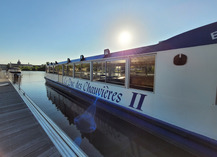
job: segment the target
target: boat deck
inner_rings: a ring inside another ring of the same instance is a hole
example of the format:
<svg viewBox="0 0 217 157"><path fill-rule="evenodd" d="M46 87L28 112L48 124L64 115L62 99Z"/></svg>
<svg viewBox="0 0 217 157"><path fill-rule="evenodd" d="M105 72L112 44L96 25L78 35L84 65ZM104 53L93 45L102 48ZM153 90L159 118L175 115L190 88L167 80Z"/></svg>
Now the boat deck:
<svg viewBox="0 0 217 157"><path fill-rule="evenodd" d="M61 156L60 154L47 135L33 115L27 106L21 98L14 88L4 76L0 71L0 84L3 84L0 87L0 157L19 156L46 156L57 157Z"/></svg>

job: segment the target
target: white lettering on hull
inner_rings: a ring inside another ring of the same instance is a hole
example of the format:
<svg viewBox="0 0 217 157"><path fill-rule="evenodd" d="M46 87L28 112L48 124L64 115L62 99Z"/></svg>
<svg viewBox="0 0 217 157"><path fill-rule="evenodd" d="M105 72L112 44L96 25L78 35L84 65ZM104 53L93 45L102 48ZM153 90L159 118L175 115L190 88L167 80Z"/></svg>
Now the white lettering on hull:
<svg viewBox="0 0 217 157"><path fill-rule="evenodd" d="M216 31L212 33L211 32L211 36L212 40L213 40L217 39L217 31Z"/></svg>

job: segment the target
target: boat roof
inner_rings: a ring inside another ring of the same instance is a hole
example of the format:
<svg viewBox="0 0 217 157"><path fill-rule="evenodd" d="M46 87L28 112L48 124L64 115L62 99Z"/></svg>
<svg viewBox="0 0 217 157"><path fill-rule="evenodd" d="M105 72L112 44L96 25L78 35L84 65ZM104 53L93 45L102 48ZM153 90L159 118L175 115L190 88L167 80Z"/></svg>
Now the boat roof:
<svg viewBox="0 0 217 157"><path fill-rule="evenodd" d="M157 44L149 46L142 47L131 49L115 52L111 53L107 56L103 55L105 54L95 56L87 57L85 57L83 61L88 61L98 59L126 56L131 55L147 53L155 52L160 51L175 49L191 47L198 46L213 44L217 44L217 22L215 22L210 24L191 30L186 32L175 36L166 40L162 41ZM71 60L71 62L80 62L80 59L73 59L75 60ZM67 62L68 61L63 61L58 63L59 64L66 64Z"/></svg>

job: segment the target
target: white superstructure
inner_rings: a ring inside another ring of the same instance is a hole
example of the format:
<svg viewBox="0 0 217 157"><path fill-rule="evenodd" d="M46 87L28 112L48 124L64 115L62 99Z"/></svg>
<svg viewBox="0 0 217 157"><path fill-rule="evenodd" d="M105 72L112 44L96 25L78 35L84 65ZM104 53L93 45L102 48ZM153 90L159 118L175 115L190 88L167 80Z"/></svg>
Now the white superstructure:
<svg viewBox="0 0 217 157"><path fill-rule="evenodd" d="M82 55L80 59L72 60L68 59L67 61L58 63L51 63L47 66L46 81L52 81L76 91L96 97L114 106L115 105L127 111L130 111L141 116L148 116L187 130L212 139L217 140L217 49L217 23L213 23L179 35L164 41L156 45L112 53L107 49L103 55L84 58Z"/></svg>

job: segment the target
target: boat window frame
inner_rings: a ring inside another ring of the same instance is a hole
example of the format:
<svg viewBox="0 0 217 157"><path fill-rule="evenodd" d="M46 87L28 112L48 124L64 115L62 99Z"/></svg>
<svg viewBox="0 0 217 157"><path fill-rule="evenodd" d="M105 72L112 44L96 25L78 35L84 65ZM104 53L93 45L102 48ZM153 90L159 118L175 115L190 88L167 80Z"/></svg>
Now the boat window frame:
<svg viewBox="0 0 217 157"><path fill-rule="evenodd" d="M71 65L73 66L73 76L68 76L69 77L85 80L87 80L91 82L94 82L113 85L114 86L122 87L123 88L137 90L154 93L155 89L156 71L157 53L156 52L152 53L146 53L138 54L123 56L113 57L107 58L103 58L91 60L85 61L79 61L67 63L61 64L66 66ZM153 90L149 90L134 88L130 87L130 68L131 58L138 57L142 56L140 57L149 56L153 56L155 57L154 64L154 73L153 86ZM93 63L96 62L105 62L105 73L106 75L107 62L111 61L117 61L120 60L125 60L125 81L124 85L115 84L115 83L106 82L106 79L105 82L94 80L93 79ZM82 64L85 63L89 63L90 67L90 75L89 79L85 79L80 77L75 77L75 65L78 64ZM56 65L51 65L53 68L54 69ZM67 76L67 75L64 74L63 76ZM55 74L54 71L53 74Z"/></svg>
<svg viewBox="0 0 217 157"><path fill-rule="evenodd" d="M113 62L111 61L125 60L125 81L123 85L121 85L109 82L108 81L107 83L105 78L105 82L94 80L92 80L93 82L104 83L113 85L121 87L125 87L125 88L127 87L126 82L126 73L127 69L126 68L127 60L128 56L121 56L117 57L105 58L102 59L92 60L92 62L105 62L105 76L107 73L106 69L107 71L107 62L111 62L109 61ZM92 74L93 76L93 71Z"/></svg>
<svg viewBox="0 0 217 157"><path fill-rule="evenodd" d="M60 75L58 73L59 71L58 66L60 65L57 64L53 66L53 73L57 75Z"/></svg>
<svg viewBox="0 0 217 157"><path fill-rule="evenodd" d="M100 82L105 83L105 82L97 80L93 80L94 74L93 76L94 69L93 68L94 62L104 62L105 65L106 63L106 61L104 60L96 60L98 61L93 60L92 63L92 80L90 81L95 82ZM103 68L106 68L106 64L105 67Z"/></svg>
<svg viewBox="0 0 217 157"><path fill-rule="evenodd" d="M127 58L123 59L120 59L106 60L105 65L105 74L106 76L105 83L113 84L116 85L126 87L126 73L127 69L126 68ZM107 62L111 62L120 61L120 60L124 60L125 61L124 65L125 63L124 68L124 72L125 70L124 74L125 78L124 79L124 84L123 85L121 84L114 83L110 82L107 82L107 76L108 78L107 74L108 74L107 70L108 66Z"/></svg>
<svg viewBox="0 0 217 157"><path fill-rule="evenodd" d="M68 66L70 66L71 64L72 68L72 76L71 76L67 74L66 76L65 72L65 68L63 68L63 73L64 75L62 76L73 77L74 77L74 64L72 63L66 63L61 65L64 67L64 66L68 68Z"/></svg>
<svg viewBox="0 0 217 157"><path fill-rule="evenodd" d="M50 74L54 74L54 65L49 65L48 68L49 68L49 72L48 73ZM51 67L52 69L53 70L50 69Z"/></svg>
<svg viewBox="0 0 217 157"><path fill-rule="evenodd" d="M153 53L147 53L143 54L145 53L136 55L130 55L129 57L129 61L128 68L129 66L128 70L129 74L129 77L128 82L129 80L128 85L129 85L128 87L129 89L140 90L148 92L150 92L154 93L155 91L155 84L156 80L155 82L156 78L156 65L157 53L155 52ZM147 56L154 56L154 71L153 86L153 90L149 90L134 88L130 87L130 70L131 64L130 66L131 62L131 58L138 57L144 57Z"/></svg>
<svg viewBox="0 0 217 157"><path fill-rule="evenodd" d="M58 66L57 64L58 70L57 74L60 75L64 76L63 75L63 64L59 64ZM59 67L60 67L60 68L59 69Z"/></svg>
<svg viewBox="0 0 217 157"><path fill-rule="evenodd" d="M73 78L81 79L86 80L92 81L91 80L91 74L92 76L91 71L91 61L80 61L78 62L73 62ZM90 69L89 73L90 73L89 79L81 78L81 76L79 77L75 77L75 65L78 64L86 64L84 63L89 63L89 67Z"/></svg>

